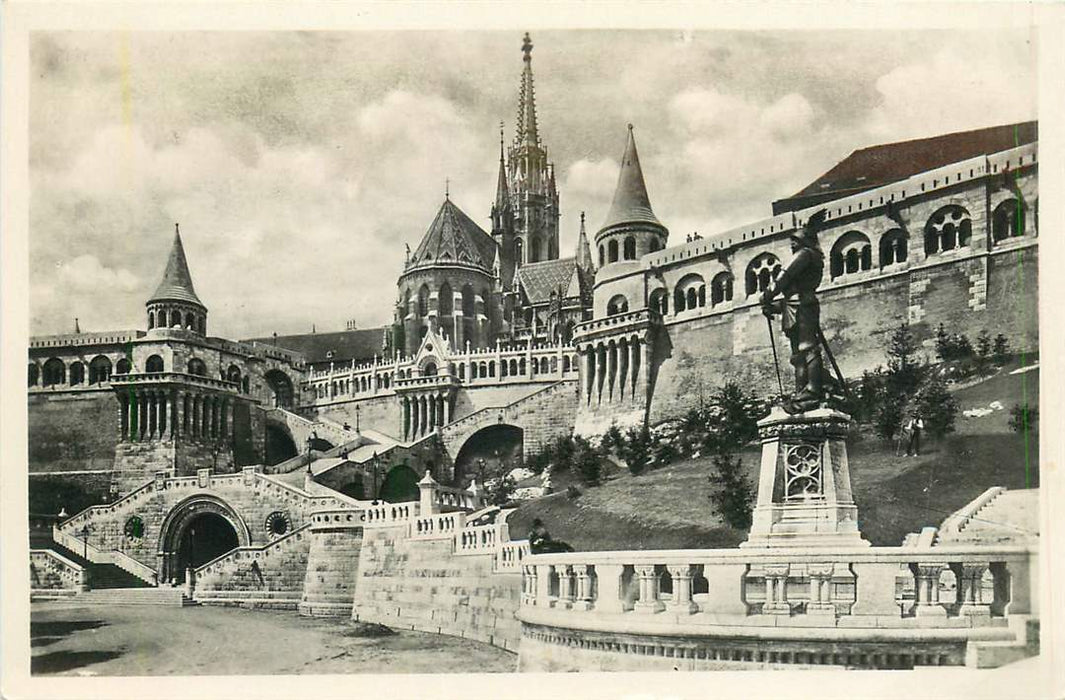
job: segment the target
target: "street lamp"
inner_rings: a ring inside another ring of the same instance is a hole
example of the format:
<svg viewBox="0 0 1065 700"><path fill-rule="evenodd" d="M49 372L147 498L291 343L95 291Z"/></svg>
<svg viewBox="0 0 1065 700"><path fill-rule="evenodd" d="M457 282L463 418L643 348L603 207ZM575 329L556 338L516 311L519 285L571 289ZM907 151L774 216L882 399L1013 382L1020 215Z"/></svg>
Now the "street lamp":
<svg viewBox="0 0 1065 700"><path fill-rule="evenodd" d="M379 460L377 452L374 450L372 457L373 487L373 505L377 505L379 493L378 488L378 476Z"/></svg>
<svg viewBox="0 0 1065 700"><path fill-rule="evenodd" d="M86 523L81 530L80 534L82 535L83 541L83 558L88 560L88 553L89 535L91 531L90 523Z"/></svg>
<svg viewBox="0 0 1065 700"><path fill-rule="evenodd" d="M356 432L361 434L360 429L360 417L361 405L357 403L355 407L356 421Z"/></svg>

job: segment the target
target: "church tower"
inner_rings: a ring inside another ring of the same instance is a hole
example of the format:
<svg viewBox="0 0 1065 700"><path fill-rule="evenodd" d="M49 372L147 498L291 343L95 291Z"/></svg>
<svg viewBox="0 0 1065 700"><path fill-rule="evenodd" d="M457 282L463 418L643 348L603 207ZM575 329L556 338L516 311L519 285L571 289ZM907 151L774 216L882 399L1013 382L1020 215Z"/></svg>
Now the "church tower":
<svg viewBox="0 0 1065 700"><path fill-rule="evenodd" d="M506 181L509 192L509 214L513 227L514 237L511 249L504 248L516 268L528 263L559 259L559 199L555 181L554 169L541 142L538 130L531 58L533 45L527 32L522 45L524 67L520 90L515 139L508 151Z"/></svg>
<svg viewBox="0 0 1065 700"><path fill-rule="evenodd" d="M148 329L159 328L171 328L187 330L200 335L206 335L206 325L207 309L196 294L191 277L177 224L175 224L175 234L171 250L162 279L155 292L146 303L148 319Z"/></svg>

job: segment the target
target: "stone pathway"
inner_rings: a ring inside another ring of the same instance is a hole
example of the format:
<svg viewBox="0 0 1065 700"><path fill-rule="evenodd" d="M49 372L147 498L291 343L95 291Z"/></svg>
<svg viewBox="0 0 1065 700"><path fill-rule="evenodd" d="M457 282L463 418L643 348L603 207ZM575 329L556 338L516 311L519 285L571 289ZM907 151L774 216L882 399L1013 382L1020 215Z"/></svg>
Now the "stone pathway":
<svg viewBox="0 0 1065 700"><path fill-rule="evenodd" d="M308 619L291 612L269 612L207 606L186 608L155 606L79 606L65 603L33 603L31 610L32 673L74 676L385 673L514 672L517 667L517 656L484 643L405 630L383 636L366 636L366 627L346 620Z"/></svg>

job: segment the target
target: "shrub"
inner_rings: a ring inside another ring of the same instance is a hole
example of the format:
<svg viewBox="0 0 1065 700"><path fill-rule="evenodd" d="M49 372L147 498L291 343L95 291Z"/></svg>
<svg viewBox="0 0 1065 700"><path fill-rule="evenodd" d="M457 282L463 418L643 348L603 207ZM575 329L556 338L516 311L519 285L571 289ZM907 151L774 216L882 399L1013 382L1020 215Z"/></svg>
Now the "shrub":
<svg viewBox="0 0 1065 700"><path fill-rule="evenodd" d="M932 436L940 437L955 431L955 422L958 411L958 404L956 399L948 392L945 384L942 380L935 378L928 382L919 394L917 404L923 419L926 431Z"/></svg>
<svg viewBox="0 0 1065 700"><path fill-rule="evenodd" d="M624 438L616 423L612 422L608 429L604 433L601 439L599 447L603 454L608 454L612 452L620 452L623 447Z"/></svg>
<svg viewBox="0 0 1065 700"><path fill-rule="evenodd" d="M1037 408L1025 403L1024 405L1016 404L1010 409L1010 418L1008 423L1008 427L1015 432L1019 433L1034 430L1038 419L1039 412Z"/></svg>
<svg viewBox="0 0 1065 700"><path fill-rule="evenodd" d="M713 459L714 472L708 478L712 488L709 498L716 513L731 527L738 529L747 529L751 525L755 491L743 470L742 461L726 452L719 452Z"/></svg>
<svg viewBox="0 0 1065 700"><path fill-rule="evenodd" d="M625 461L631 473L637 475L643 472L649 464L651 459L652 438L646 426L630 428L624 437L619 454Z"/></svg>
<svg viewBox="0 0 1065 700"><path fill-rule="evenodd" d="M601 463L599 454L586 442L582 440L577 444L572 456L573 465L580 476L582 482L587 486L595 486L600 483L601 475Z"/></svg>
<svg viewBox="0 0 1065 700"><path fill-rule="evenodd" d="M995 336L993 343L992 355L995 363L1000 365L1004 364L1008 361L1011 351L1008 338L1004 334L1000 333Z"/></svg>
<svg viewBox="0 0 1065 700"><path fill-rule="evenodd" d="M489 480L485 486L485 499L489 505L503 506L510 502L516 489L517 485L514 479L508 475L504 475L494 480Z"/></svg>
<svg viewBox="0 0 1065 700"><path fill-rule="evenodd" d="M944 361L949 361L968 358L972 356L974 352L972 344L968 338L962 334L948 334L941 323L936 332L936 352L940 359Z"/></svg>
<svg viewBox="0 0 1065 700"><path fill-rule="evenodd" d="M878 436L887 440L893 439L901 428L906 405L906 399L901 393L885 391L880 395L874 416L874 430Z"/></svg>
<svg viewBox="0 0 1065 700"><path fill-rule="evenodd" d="M901 394L908 395L920 384L924 371L917 355L918 346L907 322L903 322L892 334L887 351L888 360L885 381L888 391Z"/></svg>

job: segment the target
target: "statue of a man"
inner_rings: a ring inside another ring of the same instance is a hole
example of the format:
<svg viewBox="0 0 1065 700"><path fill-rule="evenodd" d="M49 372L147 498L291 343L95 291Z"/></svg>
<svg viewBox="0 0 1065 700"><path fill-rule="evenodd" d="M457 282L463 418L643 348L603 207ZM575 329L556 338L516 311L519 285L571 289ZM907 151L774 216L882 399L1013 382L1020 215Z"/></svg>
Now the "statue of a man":
<svg viewBox="0 0 1065 700"><path fill-rule="evenodd" d="M795 373L795 393L785 403L785 409L790 413L797 413L817 408L828 397L829 389L835 387L835 381L825 372L822 355L823 336L820 326L820 308L816 293L824 270L824 255L817 242L817 230L824 222L826 211L822 209L810 216L802 229L791 234L792 259L775 281L763 293L760 300L764 314L769 317L779 313L782 317L782 329L791 343L791 360ZM773 301L778 296L783 298L778 301Z"/></svg>

